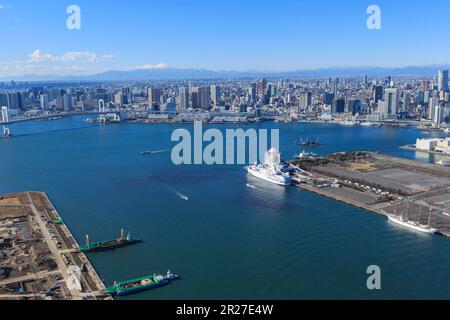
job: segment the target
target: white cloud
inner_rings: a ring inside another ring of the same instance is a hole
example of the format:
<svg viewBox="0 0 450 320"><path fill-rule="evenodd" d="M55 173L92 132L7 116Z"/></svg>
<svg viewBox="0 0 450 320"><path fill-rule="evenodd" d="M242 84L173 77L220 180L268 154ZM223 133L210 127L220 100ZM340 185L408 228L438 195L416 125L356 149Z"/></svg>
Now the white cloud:
<svg viewBox="0 0 450 320"><path fill-rule="evenodd" d="M10 5L4 5L0 4L0 10L3 9L9 9L13 7Z"/></svg>
<svg viewBox="0 0 450 320"><path fill-rule="evenodd" d="M58 60L58 57L48 54L44 54L38 49L35 50L35 51L28 55L28 56L32 62L52 61L54 61Z"/></svg>
<svg viewBox="0 0 450 320"><path fill-rule="evenodd" d="M140 66L139 66L134 69L141 70L146 70L161 69L165 69L169 66L168 65L164 63L161 63L157 64L147 64Z"/></svg>
<svg viewBox="0 0 450 320"><path fill-rule="evenodd" d="M117 56L111 54L101 55L88 51L77 51L67 52L61 55L56 55L42 52L39 48L28 55L27 59L16 61L0 61L0 76L16 76L32 74L37 75L53 75L72 74L83 75L97 73L106 71L108 68L101 63L115 58Z"/></svg>
<svg viewBox="0 0 450 320"><path fill-rule="evenodd" d="M110 60L115 58L115 56L113 55L99 55L93 52L68 52L59 58L61 59L59 60L66 62L70 62L83 60L91 63L105 61Z"/></svg>
<svg viewBox="0 0 450 320"><path fill-rule="evenodd" d="M62 62L77 62L75 61L83 62L87 62L92 63L106 61L113 59L116 56L112 55L99 55L96 53L87 51L83 52L67 52L61 56L57 56L50 54L45 54L40 51L40 49L36 49L34 52L28 55L31 61L36 62L53 62L57 61Z"/></svg>

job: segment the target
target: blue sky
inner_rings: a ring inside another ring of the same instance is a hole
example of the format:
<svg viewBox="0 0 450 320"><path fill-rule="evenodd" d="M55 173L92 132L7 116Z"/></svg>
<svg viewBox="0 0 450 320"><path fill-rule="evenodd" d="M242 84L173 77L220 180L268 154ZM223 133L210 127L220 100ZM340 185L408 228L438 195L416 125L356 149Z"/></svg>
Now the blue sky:
<svg viewBox="0 0 450 320"><path fill-rule="evenodd" d="M449 22L450 2L446 0L423 1L413 0L342 0L338 1L324 0L307 1L303 0L229 0L225 1L211 0L68 0L0 0L0 71L1 75L36 74L87 74L110 70L130 70L143 67L205 68L215 70L252 70L279 71L340 66L380 66L393 67L414 65L450 64ZM366 27L367 7L373 3L381 7L382 30L370 30ZM67 7L74 4L81 8L81 30L70 30L66 29Z"/></svg>

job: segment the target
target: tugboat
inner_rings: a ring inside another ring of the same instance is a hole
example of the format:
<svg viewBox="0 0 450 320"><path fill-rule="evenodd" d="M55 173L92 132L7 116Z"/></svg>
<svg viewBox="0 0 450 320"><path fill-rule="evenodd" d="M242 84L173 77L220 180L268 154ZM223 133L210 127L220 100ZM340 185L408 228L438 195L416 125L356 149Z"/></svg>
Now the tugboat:
<svg viewBox="0 0 450 320"><path fill-rule="evenodd" d="M124 231L122 228L120 238L109 241L95 243L91 243L87 234L86 237L86 245L80 247L80 251L87 253L91 253L98 252L108 251L129 246L142 242L140 241L142 240L132 237L129 233L127 237L124 236Z"/></svg>
<svg viewBox="0 0 450 320"><path fill-rule="evenodd" d="M314 141L308 139L310 138L305 138L307 139L301 139L301 141L295 143L301 146L314 147L319 147L323 145L320 143L320 139L318 138Z"/></svg>
<svg viewBox="0 0 450 320"><path fill-rule="evenodd" d="M104 292L113 296L123 296L144 291L168 285L172 281L179 279L179 276L171 273L169 270L165 276L159 275L147 276L136 279L131 280L117 283L115 281L114 285L105 289Z"/></svg>

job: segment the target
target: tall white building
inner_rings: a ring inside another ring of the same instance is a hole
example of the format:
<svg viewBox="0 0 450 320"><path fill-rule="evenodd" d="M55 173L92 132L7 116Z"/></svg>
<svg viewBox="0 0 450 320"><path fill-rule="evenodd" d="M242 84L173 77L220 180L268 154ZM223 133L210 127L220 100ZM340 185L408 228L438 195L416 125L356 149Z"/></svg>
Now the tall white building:
<svg viewBox="0 0 450 320"><path fill-rule="evenodd" d="M40 97L40 105L42 110L46 110L49 109L49 95L47 94L42 94Z"/></svg>
<svg viewBox="0 0 450 320"><path fill-rule="evenodd" d="M210 86L211 98L213 105L214 108L217 108L220 102L221 96L221 90L220 86L214 85Z"/></svg>
<svg viewBox="0 0 450 320"><path fill-rule="evenodd" d="M433 122L436 124L441 124L445 119L445 108L442 106L437 106L435 109L434 113Z"/></svg>
<svg viewBox="0 0 450 320"><path fill-rule="evenodd" d="M433 120L433 119L435 115L435 111L436 109L439 105L439 98L437 97L431 97L429 101L429 107L428 112L429 110L428 119Z"/></svg>
<svg viewBox="0 0 450 320"><path fill-rule="evenodd" d="M380 100L378 103L378 111L380 114L382 118L387 118L389 115L389 111L387 102L385 101Z"/></svg>
<svg viewBox="0 0 450 320"><path fill-rule="evenodd" d="M179 92L179 106L178 111L185 110L189 109L189 88L185 87L180 87Z"/></svg>

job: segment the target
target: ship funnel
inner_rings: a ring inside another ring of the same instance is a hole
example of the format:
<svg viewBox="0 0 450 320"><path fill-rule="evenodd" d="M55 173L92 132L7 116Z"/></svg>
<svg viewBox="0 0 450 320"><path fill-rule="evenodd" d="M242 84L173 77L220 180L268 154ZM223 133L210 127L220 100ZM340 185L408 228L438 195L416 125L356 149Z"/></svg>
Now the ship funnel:
<svg viewBox="0 0 450 320"><path fill-rule="evenodd" d="M121 229L120 239L125 239L124 232L125 232L124 229Z"/></svg>

